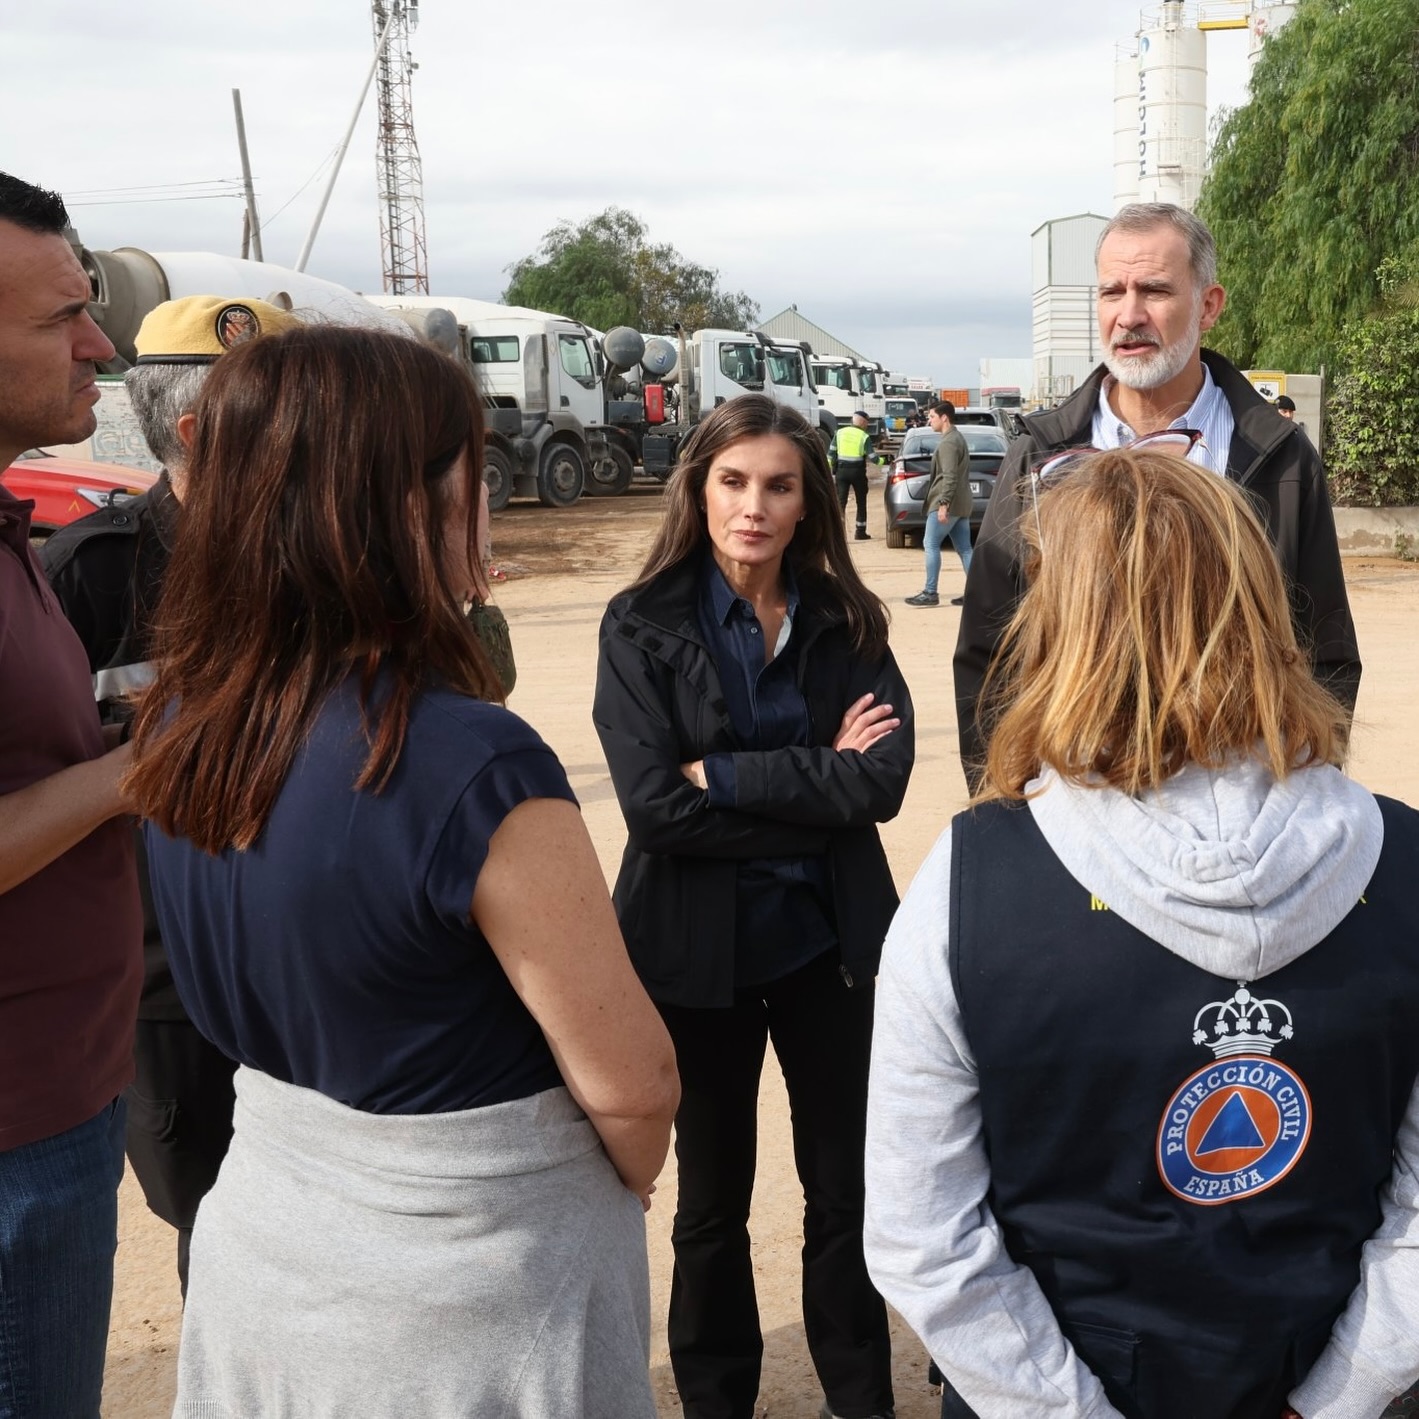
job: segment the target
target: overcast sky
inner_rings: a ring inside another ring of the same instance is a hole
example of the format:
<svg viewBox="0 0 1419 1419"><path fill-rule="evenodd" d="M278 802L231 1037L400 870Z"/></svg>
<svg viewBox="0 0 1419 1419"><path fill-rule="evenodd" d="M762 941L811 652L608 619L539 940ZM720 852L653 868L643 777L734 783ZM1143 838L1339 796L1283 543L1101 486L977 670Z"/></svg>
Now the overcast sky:
<svg viewBox="0 0 1419 1419"><path fill-rule="evenodd" d="M749 292L767 317L790 305L888 367L948 384L975 384L979 357L1030 355L1030 231L1053 216L1112 211L1112 95L1115 46L1138 30L1138 0L850 3L773 0L618 6L542 0L494 4L425 0L414 40L416 130L422 158L432 292L497 299L509 264L532 251L549 226L622 204L690 259L719 269L724 286ZM294 265L373 48L368 4L358 0L249 0L218 6L183 0L132 0L123 6L48 0L0 14L0 52L7 56L3 167L66 194L83 240L93 249L132 245L158 251L239 251L242 212L237 198L111 203L112 189L200 183L240 176L230 90L240 87L268 260ZM373 92L361 118L308 269L366 291L380 287ZM1209 37L1209 108L1245 100L1245 31Z"/></svg>

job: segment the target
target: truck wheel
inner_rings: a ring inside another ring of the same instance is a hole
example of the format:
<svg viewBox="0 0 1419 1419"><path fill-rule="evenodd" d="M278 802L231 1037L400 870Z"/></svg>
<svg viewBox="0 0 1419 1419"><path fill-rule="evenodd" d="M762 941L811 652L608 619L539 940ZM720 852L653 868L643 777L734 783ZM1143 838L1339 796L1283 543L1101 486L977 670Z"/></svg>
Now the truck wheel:
<svg viewBox="0 0 1419 1419"><path fill-rule="evenodd" d="M634 464L628 450L614 444L610 449L610 455L614 465L614 472L608 477L599 477L595 471L586 479L585 492L588 496L608 497L621 495L626 492L633 480Z"/></svg>
<svg viewBox="0 0 1419 1419"><path fill-rule="evenodd" d="M512 494L514 472L512 462L506 451L490 444L484 448L483 475L487 488L490 511L499 511L506 507Z"/></svg>
<svg viewBox="0 0 1419 1419"><path fill-rule="evenodd" d="M537 491L539 500L548 507L566 507L575 503L583 493L586 481L584 459L577 449L565 443L555 442L547 445L542 451L537 477Z"/></svg>
<svg viewBox="0 0 1419 1419"><path fill-rule="evenodd" d="M886 531L886 546L890 549L901 549L907 547L907 535L906 530L902 528L889 526Z"/></svg>

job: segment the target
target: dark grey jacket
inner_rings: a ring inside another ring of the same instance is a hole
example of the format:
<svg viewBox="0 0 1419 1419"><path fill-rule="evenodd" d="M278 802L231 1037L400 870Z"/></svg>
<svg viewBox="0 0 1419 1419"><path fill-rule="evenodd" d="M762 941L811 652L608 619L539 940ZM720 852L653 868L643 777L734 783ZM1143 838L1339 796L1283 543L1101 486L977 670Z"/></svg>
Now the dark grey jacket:
<svg viewBox="0 0 1419 1419"><path fill-rule="evenodd" d="M1298 640L1309 650L1316 676L1353 711L1360 681L1361 663L1347 597L1323 465L1315 448L1295 424L1281 417L1226 358L1204 349L1202 357L1232 411L1235 424L1225 475L1246 490L1269 532L1288 585ZM954 661L955 688L962 764L970 785L979 779L986 744L977 721L982 683L990 659L1024 589L1016 527L1028 496L1028 467L1042 453L1088 444L1105 368L1101 365L1075 394L1058 408L1026 417L1026 433L1012 442L997 479L974 552Z"/></svg>

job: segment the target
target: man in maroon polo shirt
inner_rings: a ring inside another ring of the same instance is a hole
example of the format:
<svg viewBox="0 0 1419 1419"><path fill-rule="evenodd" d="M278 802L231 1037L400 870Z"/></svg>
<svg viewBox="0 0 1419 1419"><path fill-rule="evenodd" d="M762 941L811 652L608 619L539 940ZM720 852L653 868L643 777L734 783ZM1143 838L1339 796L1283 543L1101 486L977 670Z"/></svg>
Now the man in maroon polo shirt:
<svg viewBox="0 0 1419 1419"><path fill-rule="evenodd" d="M50 591L28 541L31 504L0 490L0 1419L98 1419L116 1243L117 1191L123 1164L123 1107L118 1096L132 1078L132 1038L141 973L141 916L131 841L118 784L129 751L107 748L94 701L86 654ZM31 446L81 441L95 429L95 362L112 358L114 348L88 315L89 282L64 235L68 215L60 198L0 172L0 468Z"/></svg>

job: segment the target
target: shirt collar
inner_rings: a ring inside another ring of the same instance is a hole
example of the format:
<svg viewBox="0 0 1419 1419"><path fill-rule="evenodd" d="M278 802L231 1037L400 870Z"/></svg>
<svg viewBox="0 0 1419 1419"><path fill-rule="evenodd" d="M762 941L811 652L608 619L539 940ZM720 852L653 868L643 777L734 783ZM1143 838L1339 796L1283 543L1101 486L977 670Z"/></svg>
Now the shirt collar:
<svg viewBox="0 0 1419 1419"><path fill-rule="evenodd" d="M1117 448L1134 440L1138 436L1113 410L1109 397L1118 382L1112 374L1106 374L1100 386L1098 400L1098 417L1096 421L1097 443L1100 448ZM1203 365L1204 380L1201 388L1190 408L1166 427L1175 428L1203 429L1211 420L1216 401L1222 396L1205 361Z"/></svg>
<svg viewBox="0 0 1419 1419"><path fill-rule="evenodd" d="M7 488L0 486L0 537L10 544L28 565L28 550L30 521L35 505L33 499L18 499Z"/></svg>
<svg viewBox="0 0 1419 1419"><path fill-rule="evenodd" d="M707 550L702 570L702 585L706 591L716 624L724 627L738 608L747 608L749 615L753 614L752 604L736 594L730 586L712 553ZM795 577L786 557L781 565L787 594L787 619L791 621L799 605L799 595Z"/></svg>

